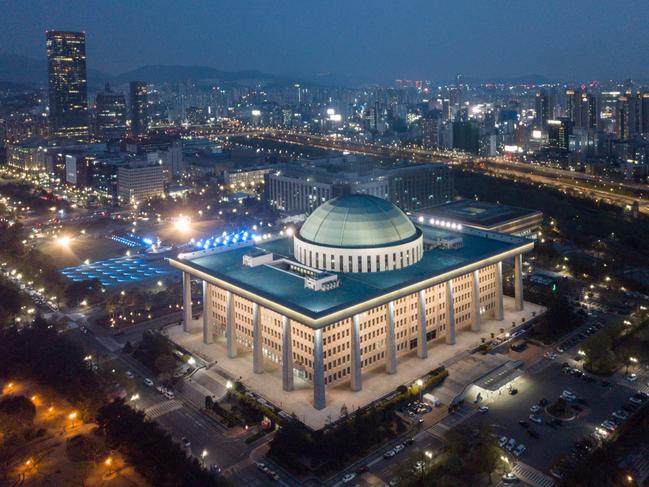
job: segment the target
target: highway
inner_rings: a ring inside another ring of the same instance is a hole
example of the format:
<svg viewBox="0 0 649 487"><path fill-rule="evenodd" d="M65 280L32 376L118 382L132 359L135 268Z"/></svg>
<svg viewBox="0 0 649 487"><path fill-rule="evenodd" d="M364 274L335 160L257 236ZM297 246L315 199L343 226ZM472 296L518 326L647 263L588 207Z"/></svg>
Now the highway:
<svg viewBox="0 0 649 487"><path fill-rule="evenodd" d="M547 185L563 191L569 191L596 200L624 207L631 205L638 201L641 213L649 213L649 185L626 181L611 181L599 176L531 163L511 161L501 157L482 157L449 151L429 150L391 146L373 143L362 143L324 136L305 134L273 129L251 133L250 137L279 142L366 155L397 158L418 162L442 162L463 167L477 172L505 177L511 179L526 179L535 183Z"/></svg>

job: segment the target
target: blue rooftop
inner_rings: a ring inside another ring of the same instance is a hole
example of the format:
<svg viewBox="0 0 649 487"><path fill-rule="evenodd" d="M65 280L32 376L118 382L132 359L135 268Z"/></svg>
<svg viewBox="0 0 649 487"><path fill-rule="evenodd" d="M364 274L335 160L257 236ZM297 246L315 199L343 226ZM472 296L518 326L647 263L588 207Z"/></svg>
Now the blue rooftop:
<svg viewBox="0 0 649 487"><path fill-rule="evenodd" d="M305 288L303 279L268 265L249 267L242 265L243 256L251 252L251 247L242 247L208 255L177 259L181 263L257 295L282 305L313 319L317 319L337 311L402 288L511 250L528 246L532 243L528 240L493 234L486 236L456 232L429 226L420 226L426 240L462 235L464 247L457 249L428 249L420 261L404 269L369 273L337 273L341 283L340 287L327 291L317 291ZM293 246L290 237L256 244L256 248L273 253L275 259L283 257L293 260L292 255Z"/></svg>

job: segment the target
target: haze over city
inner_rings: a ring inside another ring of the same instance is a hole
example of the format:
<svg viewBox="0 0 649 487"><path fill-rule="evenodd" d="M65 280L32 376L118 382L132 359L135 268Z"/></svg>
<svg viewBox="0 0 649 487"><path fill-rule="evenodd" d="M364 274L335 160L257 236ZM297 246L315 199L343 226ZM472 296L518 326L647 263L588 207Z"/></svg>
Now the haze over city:
<svg viewBox="0 0 649 487"><path fill-rule="evenodd" d="M151 64L203 65L230 71L255 69L273 74L341 82L383 83L395 79L430 79L436 81L450 80L459 71L469 78L498 80L533 75L559 81L578 81L596 79L649 77L649 46L646 41L644 25L649 15L649 4L641 0L614 0L595 5L587 0L531 2L492 1L488 2L423 0L396 3L388 0L369 2L336 0L329 2L284 1L280 2L248 1L193 2L180 4L170 1L123 2L71 1L61 3L45 1L6 2L0 22L0 51L40 59L45 56L40 36L45 29L84 30L88 33L89 67L114 74Z"/></svg>

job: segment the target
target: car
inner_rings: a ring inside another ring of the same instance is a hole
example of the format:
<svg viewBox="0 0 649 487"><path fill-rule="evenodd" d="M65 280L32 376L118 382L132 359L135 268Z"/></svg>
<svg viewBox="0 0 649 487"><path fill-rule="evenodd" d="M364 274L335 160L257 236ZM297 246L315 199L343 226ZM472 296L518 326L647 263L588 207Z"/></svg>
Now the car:
<svg viewBox="0 0 649 487"><path fill-rule="evenodd" d="M517 443L516 442L514 438L511 438L507 443L505 446L506 449L511 452L516 446Z"/></svg>
<svg viewBox="0 0 649 487"><path fill-rule="evenodd" d="M278 474L272 470L270 469L269 469L265 472L269 478L274 481L278 481L280 478Z"/></svg>
<svg viewBox="0 0 649 487"><path fill-rule="evenodd" d="M617 426L613 423L610 421L605 421L601 423L601 427L611 432L615 432L617 428Z"/></svg>
<svg viewBox="0 0 649 487"><path fill-rule="evenodd" d="M159 385L154 388L161 394L164 394L166 392L166 388L164 386L160 385Z"/></svg>
<svg viewBox="0 0 649 487"><path fill-rule="evenodd" d="M424 461L420 460L418 461L417 461L413 467L413 471L417 473L422 471L422 468L423 470L425 464Z"/></svg>
<svg viewBox="0 0 649 487"><path fill-rule="evenodd" d="M389 450L385 452L383 456L386 460L387 459L394 457L396 454L394 450Z"/></svg>
<svg viewBox="0 0 649 487"><path fill-rule="evenodd" d="M509 394L512 395L516 395L518 393L518 389L514 388L512 388L509 390Z"/></svg>
<svg viewBox="0 0 649 487"><path fill-rule="evenodd" d="M395 454L397 454L404 450L404 446L401 444L399 444L395 446L394 449Z"/></svg>
<svg viewBox="0 0 649 487"><path fill-rule="evenodd" d="M268 468L264 463L260 462L259 461L256 465L256 466L259 470L264 471L264 472L268 470Z"/></svg>
<svg viewBox="0 0 649 487"><path fill-rule="evenodd" d="M540 411L541 409L542 408L538 405L532 405L530 408L530 412L532 413L536 413Z"/></svg>
<svg viewBox="0 0 649 487"><path fill-rule="evenodd" d="M635 382L637 379L637 374L633 373L626 375L626 380L630 382Z"/></svg>
<svg viewBox="0 0 649 487"><path fill-rule="evenodd" d="M489 410L490 409L486 406L482 406L478 408L478 412L484 414L488 412Z"/></svg>
<svg viewBox="0 0 649 487"><path fill-rule="evenodd" d="M86 327L82 325L80 328L81 332L85 334L89 333L88 332L88 331L87 327Z"/></svg>
<svg viewBox="0 0 649 487"><path fill-rule="evenodd" d="M539 405L542 407L548 406L549 402L547 399L543 398L540 400L539 401Z"/></svg>
<svg viewBox="0 0 649 487"><path fill-rule="evenodd" d="M527 432L527 434L533 438L538 439L540 438L540 435L536 430L532 429L528 429Z"/></svg>
<svg viewBox="0 0 649 487"><path fill-rule="evenodd" d="M356 474L354 473L347 473L349 474L345 474L342 479L343 483L348 483L352 481L356 476Z"/></svg>
<svg viewBox="0 0 649 487"><path fill-rule="evenodd" d="M518 483L520 479L514 474L510 472L505 474L502 477L502 482L505 484L513 484Z"/></svg>
<svg viewBox="0 0 649 487"><path fill-rule="evenodd" d="M182 437L181 439L181 443L183 447L188 448L191 446L191 443L189 439L185 437Z"/></svg>
<svg viewBox="0 0 649 487"><path fill-rule="evenodd" d="M364 473L368 471L369 469L370 468L366 465L361 465L363 466L359 466L356 470L356 474L359 475Z"/></svg>
<svg viewBox="0 0 649 487"><path fill-rule="evenodd" d="M575 401L576 401L577 397L575 394L570 391L566 390L564 390L561 395L560 397L565 400L570 402Z"/></svg>
<svg viewBox="0 0 649 487"><path fill-rule="evenodd" d="M133 379L134 377L134 375L132 371L128 370L125 373L126 377L130 379Z"/></svg>
<svg viewBox="0 0 649 487"><path fill-rule="evenodd" d="M519 425L523 427L524 428L528 428L530 423L524 420L519 420Z"/></svg>
<svg viewBox="0 0 649 487"><path fill-rule="evenodd" d="M501 448L505 447L508 441L508 438L505 436L503 436L499 439L498 443Z"/></svg>
<svg viewBox="0 0 649 487"><path fill-rule="evenodd" d="M627 420L629 417L629 413L621 409L616 410L618 411L613 411L613 417L623 421Z"/></svg>
<svg viewBox="0 0 649 487"><path fill-rule="evenodd" d="M634 395L628 398L629 401L635 404L640 405L644 403L644 399L637 395Z"/></svg>
<svg viewBox="0 0 649 487"><path fill-rule="evenodd" d="M560 480L561 479L563 478L563 474L558 468L554 468L550 470L550 474L554 477Z"/></svg>
<svg viewBox="0 0 649 487"><path fill-rule="evenodd" d="M404 446L409 446L413 444L414 442L414 438L407 438L403 443Z"/></svg>
<svg viewBox="0 0 649 487"><path fill-rule="evenodd" d="M169 390L167 390L164 394L167 399L169 400L173 400L175 397L175 395L173 391Z"/></svg>
<svg viewBox="0 0 649 487"><path fill-rule="evenodd" d="M210 472L214 473L215 474L220 474L222 470L222 469L219 465L215 464L211 464L209 468Z"/></svg>
<svg viewBox="0 0 649 487"><path fill-rule="evenodd" d="M145 378L143 381L143 383L147 386L152 387L154 385L153 381L149 378Z"/></svg>
<svg viewBox="0 0 649 487"><path fill-rule="evenodd" d="M540 424L544 421L541 419L542 418L535 414L530 414L529 417L530 420L535 423Z"/></svg>
<svg viewBox="0 0 649 487"><path fill-rule="evenodd" d="M519 457L525 453L526 449L525 445L524 444L520 444L513 450L513 454L517 457Z"/></svg>

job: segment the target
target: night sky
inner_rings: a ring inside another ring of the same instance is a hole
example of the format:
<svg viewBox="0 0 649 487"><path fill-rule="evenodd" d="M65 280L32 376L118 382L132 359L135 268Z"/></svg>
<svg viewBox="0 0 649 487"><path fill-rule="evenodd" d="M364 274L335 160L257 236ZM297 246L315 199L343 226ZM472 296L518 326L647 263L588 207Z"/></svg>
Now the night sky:
<svg viewBox="0 0 649 487"><path fill-rule="evenodd" d="M74 0L58 1L0 0L0 52L45 58L44 30L50 28L87 31L89 67L115 74L147 64L205 65L227 70L256 69L270 73L300 76L324 75L381 81L399 78L445 80L460 72L468 77L499 78L536 74L558 79L577 80L616 78L649 78L649 1L645 0L365 0L167 1L88 1Z"/></svg>

